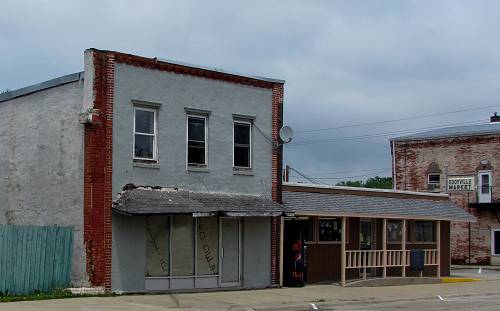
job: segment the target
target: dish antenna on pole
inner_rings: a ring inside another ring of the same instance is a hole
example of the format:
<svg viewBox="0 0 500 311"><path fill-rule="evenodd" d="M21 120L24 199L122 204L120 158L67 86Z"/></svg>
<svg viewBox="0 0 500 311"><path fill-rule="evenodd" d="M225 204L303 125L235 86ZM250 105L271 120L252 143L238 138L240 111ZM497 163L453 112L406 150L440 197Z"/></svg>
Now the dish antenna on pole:
<svg viewBox="0 0 500 311"><path fill-rule="evenodd" d="M279 134L279 135L281 142L279 145L282 145L291 142L293 138L293 131L291 127L287 126L284 126L280 129Z"/></svg>

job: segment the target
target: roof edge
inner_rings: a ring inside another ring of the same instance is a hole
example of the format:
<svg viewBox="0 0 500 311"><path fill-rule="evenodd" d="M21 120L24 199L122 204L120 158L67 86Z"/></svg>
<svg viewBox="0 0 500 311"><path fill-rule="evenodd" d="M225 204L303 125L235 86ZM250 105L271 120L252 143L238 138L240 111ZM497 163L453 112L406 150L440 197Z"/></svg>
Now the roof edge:
<svg viewBox="0 0 500 311"><path fill-rule="evenodd" d="M339 186L321 185L297 183L283 183L283 191L300 192L312 192L332 194L344 194L364 196L390 197L395 198L405 198L424 199L445 201L449 201L449 195L442 193L432 193L422 192L406 191L383 189Z"/></svg>
<svg viewBox="0 0 500 311"><path fill-rule="evenodd" d="M166 65L170 65L177 66L193 70L200 70L200 71L216 73L221 75L228 76L237 77L269 83L285 84L285 80L271 78L226 70L219 68L200 65L172 60L159 57L148 57L131 54L117 51L109 50L101 50L94 48L90 48L86 50L105 53L110 53L121 58L125 58L127 57L132 58L136 61L140 61L147 62L153 64Z"/></svg>
<svg viewBox="0 0 500 311"><path fill-rule="evenodd" d="M6 92L0 95L0 102L2 102L23 96L40 91L51 88L56 87L61 85L78 81L83 79L83 71L78 72L62 76L49 80L28 86L18 89Z"/></svg>

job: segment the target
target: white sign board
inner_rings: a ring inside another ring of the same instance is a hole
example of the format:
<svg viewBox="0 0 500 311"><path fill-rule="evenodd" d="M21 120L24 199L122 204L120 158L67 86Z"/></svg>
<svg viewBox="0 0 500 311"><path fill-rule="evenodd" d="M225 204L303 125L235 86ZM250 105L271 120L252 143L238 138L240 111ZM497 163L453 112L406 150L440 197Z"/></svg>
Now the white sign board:
<svg viewBox="0 0 500 311"><path fill-rule="evenodd" d="M448 191L474 191L474 176L449 176L448 179Z"/></svg>

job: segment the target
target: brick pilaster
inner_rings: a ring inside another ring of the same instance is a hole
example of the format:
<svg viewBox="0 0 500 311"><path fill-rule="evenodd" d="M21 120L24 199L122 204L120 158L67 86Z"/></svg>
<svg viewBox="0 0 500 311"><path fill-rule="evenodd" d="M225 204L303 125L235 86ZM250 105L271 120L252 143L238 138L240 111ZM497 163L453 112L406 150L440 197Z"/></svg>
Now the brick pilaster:
<svg viewBox="0 0 500 311"><path fill-rule="evenodd" d="M280 217L273 217L271 223L271 277L272 285L279 285L280 281L280 273L279 269L280 263L280 239L281 221ZM272 91L273 96L272 111L272 140L276 142L280 142L279 135L279 131L283 124L283 99L284 93L283 84L274 84ZM272 198L274 202L282 203L282 160L283 148L281 147L273 148L272 159Z"/></svg>
<svg viewBox="0 0 500 311"><path fill-rule="evenodd" d="M93 88L95 98L94 103L95 112L92 124L85 125L84 170L84 240L86 252L86 267L90 282L92 286L104 286L108 292L111 288L111 271L112 215L112 141L114 81L114 73L115 63L113 55L93 50L93 62L95 73Z"/></svg>

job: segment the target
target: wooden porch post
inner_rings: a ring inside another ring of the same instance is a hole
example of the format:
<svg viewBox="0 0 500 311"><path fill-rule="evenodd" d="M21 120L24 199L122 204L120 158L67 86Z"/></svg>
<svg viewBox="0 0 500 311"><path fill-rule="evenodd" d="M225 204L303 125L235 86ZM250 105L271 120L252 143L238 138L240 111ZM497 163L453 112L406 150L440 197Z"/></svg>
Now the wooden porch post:
<svg viewBox="0 0 500 311"><path fill-rule="evenodd" d="M387 276L387 220L385 217L383 220L382 237L383 257L383 278L386 278Z"/></svg>
<svg viewBox="0 0 500 311"><path fill-rule="evenodd" d="M438 220L436 226L436 238L437 258L437 277L439 278L441 275L441 257L440 259L441 253L441 222L442 221Z"/></svg>
<svg viewBox="0 0 500 311"><path fill-rule="evenodd" d="M342 217L341 244L341 286L345 286L346 278L346 217Z"/></svg>
<svg viewBox="0 0 500 311"><path fill-rule="evenodd" d="M403 219L402 222L402 244L401 242L402 248L402 276L403 278L406 277L406 219Z"/></svg>

